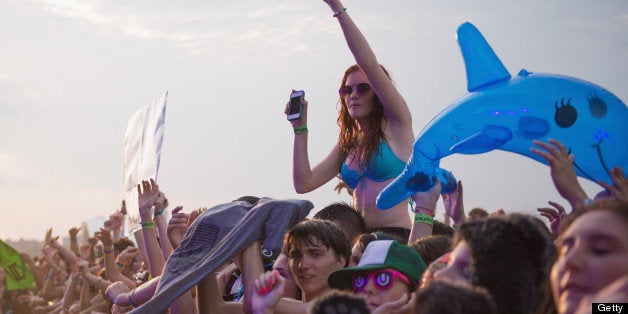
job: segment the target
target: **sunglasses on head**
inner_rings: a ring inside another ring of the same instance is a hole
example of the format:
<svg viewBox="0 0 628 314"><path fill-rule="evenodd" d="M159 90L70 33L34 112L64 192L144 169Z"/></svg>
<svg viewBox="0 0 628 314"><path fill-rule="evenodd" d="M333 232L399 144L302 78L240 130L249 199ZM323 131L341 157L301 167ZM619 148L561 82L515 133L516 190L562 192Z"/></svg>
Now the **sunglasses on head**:
<svg viewBox="0 0 628 314"><path fill-rule="evenodd" d="M370 84L368 83L361 83L353 86L347 85L342 86L339 90L339 95L343 98L345 98L352 94L354 90L359 94L361 94L369 91L370 89Z"/></svg>
<svg viewBox="0 0 628 314"><path fill-rule="evenodd" d="M355 274L352 279L352 287L355 292L359 292L364 290L368 283L368 281L372 279L374 283L376 288L380 290L387 290L392 286L394 277L398 278L407 285L410 286L410 281L405 275L398 271L391 269L385 269L383 270L378 270L366 273Z"/></svg>

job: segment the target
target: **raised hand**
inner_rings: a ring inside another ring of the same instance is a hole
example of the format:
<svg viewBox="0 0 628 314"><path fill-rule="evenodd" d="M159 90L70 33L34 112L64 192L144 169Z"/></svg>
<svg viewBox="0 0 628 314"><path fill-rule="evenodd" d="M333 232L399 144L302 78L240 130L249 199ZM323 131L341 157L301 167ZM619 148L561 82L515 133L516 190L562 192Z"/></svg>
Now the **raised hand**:
<svg viewBox="0 0 628 314"><path fill-rule="evenodd" d="M120 211L122 215L126 215L127 213L126 203L124 199L121 202L121 206Z"/></svg>
<svg viewBox="0 0 628 314"><path fill-rule="evenodd" d="M54 238L51 237L46 244L50 246L51 248L55 249L59 249L60 246L57 241L58 239L58 237L54 237Z"/></svg>
<svg viewBox="0 0 628 314"><path fill-rule="evenodd" d="M70 268L71 272L70 277L72 280L77 280L80 276L80 269L78 265L78 263L72 263L71 265L70 263Z"/></svg>
<svg viewBox="0 0 628 314"><path fill-rule="evenodd" d="M89 263L87 260L79 259L76 263L80 273L83 276L85 276L90 273L89 267Z"/></svg>
<svg viewBox="0 0 628 314"><path fill-rule="evenodd" d="M569 155L564 145L558 141L549 138L549 144L535 139L534 144L544 149L542 150L534 148L530 148L531 152L545 159L548 163L550 167L550 175L559 194L569 202L574 209L581 206L583 202L587 197L586 193L578 182L576 173L574 168L573 161L574 155Z"/></svg>
<svg viewBox="0 0 628 314"><path fill-rule="evenodd" d="M80 228L72 227L74 228L69 229L68 233L71 238L76 238L80 230Z"/></svg>
<svg viewBox="0 0 628 314"><path fill-rule="evenodd" d="M168 223L167 232L168 238L173 248L177 248L180 244L184 237L187 232L189 215L180 211L183 209L183 206L177 206L172 212L172 216Z"/></svg>
<svg viewBox="0 0 628 314"><path fill-rule="evenodd" d="M599 181L597 182L605 188L605 189L609 191L614 198L623 201L628 201L628 180L619 166L615 166L617 167L612 168L609 173L613 182L613 185L608 184L605 182Z"/></svg>
<svg viewBox="0 0 628 314"><path fill-rule="evenodd" d="M104 228L99 229L101 230L95 233L95 237L100 240L104 247L105 246L111 246L113 245L113 241L112 236L110 231Z"/></svg>
<svg viewBox="0 0 628 314"><path fill-rule="evenodd" d="M276 271L270 271L263 273L256 279L254 285L256 292L252 294L252 299L253 313L262 313L271 312L283 295L285 287L285 279Z"/></svg>
<svg viewBox="0 0 628 314"><path fill-rule="evenodd" d="M139 251L137 247L129 246L119 254L117 258L119 262L126 265L127 264L132 263L135 258L139 255Z"/></svg>
<svg viewBox="0 0 628 314"><path fill-rule="evenodd" d="M567 215L564 207L557 203L552 201L550 201L547 203L555 208L545 207L541 208L537 208L540 214L548 219L550 223L550 230L552 234L555 238L559 235L560 231L560 227L562 222Z"/></svg>
<svg viewBox="0 0 628 314"><path fill-rule="evenodd" d="M152 218L150 210L154 204L159 194L159 187L152 178L150 181L143 180L142 183L137 185L138 193L138 200L139 210L142 221L152 221Z"/></svg>
<svg viewBox="0 0 628 314"><path fill-rule="evenodd" d="M45 243L49 243L48 242L52 237L52 228L50 228L46 231L45 238Z"/></svg>
<svg viewBox="0 0 628 314"><path fill-rule="evenodd" d="M168 200L167 199L165 195L162 191L159 191L157 198L155 201L155 213L160 212L162 211L169 206Z"/></svg>
<svg viewBox="0 0 628 314"><path fill-rule="evenodd" d="M415 203L416 209L422 208L427 209L433 212L435 211L438 199L439 199L442 188L440 181L436 178L434 186L426 191L422 192L416 192L412 197Z"/></svg>
<svg viewBox="0 0 628 314"><path fill-rule="evenodd" d="M110 215L108 220L104 223L106 228L113 231L122 227L123 217L123 213L122 215L121 211L116 210L113 214Z"/></svg>
<svg viewBox="0 0 628 314"><path fill-rule="evenodd" d="M87 239L87 242L89 246L93 247L98 243L98 239L94 237L91 237Z"/></svg>
<svg viewBox="0 0 628 314"><path fill-rule="evenodd" d="M84 244L79 247L80 258L87 260L89 259L91 254L92 246L88 244Z"/></svg>
<svg viewBox="0 0 628 314"><path fill-rule="evenodd" d="M203 211L207 209L208 208L203 207L199 207L199 208L190 213L187 224L188 227L190 227L195 220L203 213Z"/></svg>
<svg viewBox="0 0 628 314"><path fill-rule="evenodd" d="M307 124L307 115L308 101L303 98L301 100L301 116L300 118L295 120L289 121L293 127L306 126ZM290 101L286 104L284 112L287 116L288 114L290 105ZM292 90L292 93L297 91L296 90Z"/></svg>
<svg viewBox="0 0 628 314"><path fill-rule="evenodd" d="M466 219L463 202L463 189L461 181L458 181L457 187L454 192L442 195L444 207L447 214L450 216L454 223L455 226L465 221Z"/></svg>

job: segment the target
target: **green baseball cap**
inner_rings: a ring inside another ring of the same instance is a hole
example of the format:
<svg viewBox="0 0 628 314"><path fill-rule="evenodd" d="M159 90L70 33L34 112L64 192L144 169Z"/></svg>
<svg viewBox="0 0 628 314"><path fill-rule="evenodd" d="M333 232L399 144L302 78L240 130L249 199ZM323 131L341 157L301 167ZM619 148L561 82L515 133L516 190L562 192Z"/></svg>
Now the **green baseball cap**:
<svg viewBox="0 0 628 314"><path fill-rule="evenodd" d="M373 270L390 268L398 271L407 276L409 280L413 282L416 287L420 281L421 275L427 268L426 264L418 253L412 248L393 240L380 240L369 243L364 252L357 267L347 268L337 270L331 273L328 278L328 285L333 288L352 290L352 278L354 274L365 272Z"/></svg>

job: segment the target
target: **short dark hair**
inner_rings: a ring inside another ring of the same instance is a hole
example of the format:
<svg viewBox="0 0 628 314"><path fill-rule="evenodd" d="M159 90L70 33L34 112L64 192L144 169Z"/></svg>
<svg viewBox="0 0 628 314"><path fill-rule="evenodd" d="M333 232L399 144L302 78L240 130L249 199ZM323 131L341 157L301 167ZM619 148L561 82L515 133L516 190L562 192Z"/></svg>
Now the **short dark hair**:
<svg viewBox="0 0 628 314"><path fill-rule="evenodd" d="M486 289L479 287L471 287L447 281L440 280L436 280L426 287L419 290L415 305L415 314L424 313L440 313L444 314L451 313L489 314L498 313L491 296Z"/></svg>
<svg viewBox="0 0 628 314"><path fill-rule="evenodd" d="M347 266L351 256L350 249L350 243L346 233L335 224L330 221L318 219L305 219L290 229L284 239L283 251L290 259L293 248L298 247L302 244L313 246L323 246L333 250L337 257L345 257L345 267Z"/></svg>
<svg viewBox="0 0 628 314"><path fill-rule="evenodd" d="M452 238L455 232L454 228L443 223L437 220L433 220L433 230L432 234L435 235L443 235Z"/></svg>
<svg viewBox="0 0 628 314"><path fill-rule="evenodd" d="M451 250L452 238L448 236L440 235L432 235L434 236L424 237L416 240L409 245L422 257L426 264L430 264L441 256L445 254Z"/></svg>
<svg viewBox="0 0 628 314"><path fill-rule="evenodd" d="M130 247L135 247L135 244L130 239L126 238L120 238L113 243L114 249L114 250L118 252L118 253L124 251L127 247L132 246Z"/></svg>
<svg viewBox="0 0 628 314"><path fill-rule="evenodd" d="M366 314L371 313L367 306L366 301L363 297L347 291L332 289L332 291L316 299L308 311L308 314L344 313L359 314Z"/></svg>
<svg viewBox="0 0 628 314"><path fill-rule="evenodd" d="M471 209L468 214L468 217L474 219L480 219L489 217L489 215L487 211L482 208L478 207Z"/></svg>
<svg viewBox="0 0 628 314"><path fill-rule="evenodd" d="M394 240L403 243L403 239L393 235L379 231L380 232L365 233L358 235L360 236L355 237L353 241L352 246L357 244L359 251L364 252L369 243L378 240Z"/></svg>
<svg viewBox="0 0 628 314"><path fill-rule="evenodd" d="M316 213L312 218L331 221L338 224L338 226L346 232L350 242L357 236L367 231L366 224L363 217L351 206L344 202L336 202L325 207Z"/></svg>

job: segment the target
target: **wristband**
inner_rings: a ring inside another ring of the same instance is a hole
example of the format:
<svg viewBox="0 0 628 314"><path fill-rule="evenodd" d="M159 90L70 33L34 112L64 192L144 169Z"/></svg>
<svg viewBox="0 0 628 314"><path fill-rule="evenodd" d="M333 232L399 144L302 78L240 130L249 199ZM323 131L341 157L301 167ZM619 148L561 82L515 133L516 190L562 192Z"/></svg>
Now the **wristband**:
<svg viewBox="0 0 628 314"><path fill-rule="evenodd" d="M158 216L162 214L164 214L162 213L166 210L165 209L161 209L163 210L154 213L154 217Z"/></svg>
<svg viewBox="0 0 628 314"><path fill-rule="evenodd" d="M333 16L334 18L340 16L342 13L347 11L347 8L343 7L341 10L337 11L334 12Z"/></svg>
<svg viewBox="0 0 628 314"><path fill-rule="evenodd" d="M433 224L434 218L431 216L420 212L416 214L414 218L414 222L416 222L423 223L428 225L433 226Z"/></svg>
<svg viewBox="0 0 628 314"><path fill-rule="evenodd" d="M133 295L135 291L135 289L133 289L129 294L129 301L130 303L134 308L138 306L137 305L133 300Z"/></svg>
<svg viewBox="0 0 628 314"><path fill-rule="evenodd" d="M307 126L302 126L300 127L294 127L294 133L296 134L300 134L307 133L308 131L308 130Z"/></svg>
<svg viewBox="0 0 628 314"><path fill-rule="evenodd" d="M141 227L143 228L147 228L149 229L154 227L154 222L140 222Z"/></svg>

